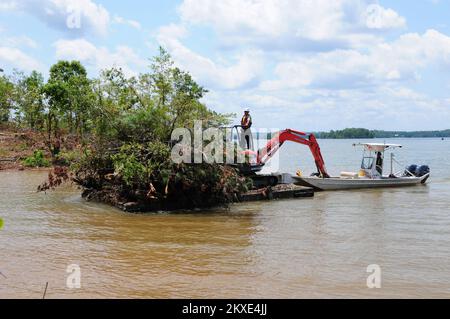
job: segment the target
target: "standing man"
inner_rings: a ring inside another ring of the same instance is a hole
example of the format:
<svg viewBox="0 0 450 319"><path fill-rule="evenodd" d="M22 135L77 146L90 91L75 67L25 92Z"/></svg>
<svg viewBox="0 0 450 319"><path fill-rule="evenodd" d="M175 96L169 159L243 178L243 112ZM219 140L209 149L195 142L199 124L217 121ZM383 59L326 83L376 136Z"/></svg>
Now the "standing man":
<svg viewBox="0 0 450 319"><path fill-rule="evenodd" d="M242 118L241 123L242 131L242 135L243 137L244 135L247 146L247 149L250 149L251 143L251 135L252 119L250 113L250 109L248 108L246 108L244 112L244 116Z"/></svg>

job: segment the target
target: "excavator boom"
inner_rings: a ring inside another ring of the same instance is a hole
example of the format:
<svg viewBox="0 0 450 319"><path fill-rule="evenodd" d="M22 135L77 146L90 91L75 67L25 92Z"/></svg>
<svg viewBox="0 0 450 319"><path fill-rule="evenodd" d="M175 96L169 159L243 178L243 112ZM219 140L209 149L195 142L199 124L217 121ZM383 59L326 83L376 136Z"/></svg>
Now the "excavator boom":
<svg viewBox="0 0 450 319"><path fill-rule="evenodd" d="M315 136L309 133L305 133L289 129L278 132L267 144L266 146L257 152L257 165L262 165L266 164L286 141L290 141L305 145L309 147L312 154L314 158L318 171L319 175L325 178L329 178L321 152L320 147Z"/></svg>

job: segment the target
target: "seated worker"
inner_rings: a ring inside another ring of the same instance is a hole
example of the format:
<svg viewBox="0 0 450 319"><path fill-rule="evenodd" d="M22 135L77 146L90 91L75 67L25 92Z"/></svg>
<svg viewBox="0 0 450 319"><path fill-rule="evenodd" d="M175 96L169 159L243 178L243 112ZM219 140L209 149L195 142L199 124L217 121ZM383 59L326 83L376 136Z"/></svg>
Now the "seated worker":
<svg viewBox="0 0 450 319"><path fill-rule="evenodd" d="M381 152L377 152L376 163L376 169L378 173L379 173L381 177L383 173L383 157Z"/></svg>

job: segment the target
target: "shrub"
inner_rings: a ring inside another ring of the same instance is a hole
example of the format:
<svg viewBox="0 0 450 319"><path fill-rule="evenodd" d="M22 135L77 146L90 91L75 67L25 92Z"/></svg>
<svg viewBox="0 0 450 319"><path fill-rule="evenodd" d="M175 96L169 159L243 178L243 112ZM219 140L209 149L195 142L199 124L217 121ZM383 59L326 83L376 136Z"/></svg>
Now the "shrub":
<svg viewBox="0 0 450 319"><path fill-rule="evenodd" d="M59 154L57 155L53 161L53 165L56 166L70 166L75 163L77 163L80 159L82 155L81 151L79 150L75 150L71 151L63 151Z"/></svg>
<svg viewBox="0 0 450 319"><path fill-rule="evenodd" d="M46 159L45 158L43 152L40 150L37 151L36 150L32 156L28 157L23 161L23 165L27 167L48 167L50 166L50 162Z"/></svg>

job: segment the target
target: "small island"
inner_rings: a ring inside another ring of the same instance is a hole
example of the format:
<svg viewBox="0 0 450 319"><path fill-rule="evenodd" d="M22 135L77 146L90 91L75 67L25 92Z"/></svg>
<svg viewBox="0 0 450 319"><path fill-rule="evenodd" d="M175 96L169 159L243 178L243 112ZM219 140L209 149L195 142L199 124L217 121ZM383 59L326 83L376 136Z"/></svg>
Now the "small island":
<svg viewBox="0 0 450 319"><path fill-rule="evenodd" d="M233 202L252 188L252 181L241 175L236 169L226 165L202 163L198 164L174 163L171 159L172 142L171 135L175 128L193 129L195 121L201 121L204 129L230 124L233 114L219 114L211 110L199 100L208 92L193 80L190 74L176 67L168 53L162 47L158 56L154 57L148 73L127 77L120 68L104 70L97 79L89 79L83 65L77 61L60 61L51 67L49 77L46 83L42 74L33 71L29 76L18 72L11 77L1 76L1 106L2 144L1 155L3 168L17 168L21 169L53 167L46 182L39 186L40 191L52 190L68 180L82 188L83 197L88 200L104 202L127 210L128 206L139 207L148 211L202 208Z"/></svg>

